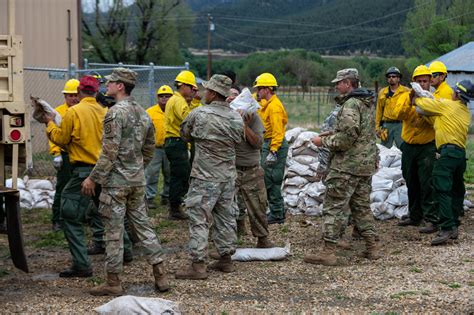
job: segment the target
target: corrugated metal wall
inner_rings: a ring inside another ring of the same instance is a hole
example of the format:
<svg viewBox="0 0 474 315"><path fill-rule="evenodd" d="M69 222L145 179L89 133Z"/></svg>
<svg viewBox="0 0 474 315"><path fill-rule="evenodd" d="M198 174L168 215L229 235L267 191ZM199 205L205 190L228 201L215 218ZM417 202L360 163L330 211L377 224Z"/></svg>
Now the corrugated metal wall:
<svg viewBox="0 0 474 315"><path fill-rule="evenodd" d="M22 35L24 44L24 65L29 66L46 67L67 68L68 64L68 16L67 11L70 10L71 22L71 38L72 62L78 64L80 56L80 33L78 21L80 17L79 6L79 0L14 0L15 4L16 20L16 35ZM7 34L7 16L8 12L7 8L8 0L0 0L0 34Z"/></svg>

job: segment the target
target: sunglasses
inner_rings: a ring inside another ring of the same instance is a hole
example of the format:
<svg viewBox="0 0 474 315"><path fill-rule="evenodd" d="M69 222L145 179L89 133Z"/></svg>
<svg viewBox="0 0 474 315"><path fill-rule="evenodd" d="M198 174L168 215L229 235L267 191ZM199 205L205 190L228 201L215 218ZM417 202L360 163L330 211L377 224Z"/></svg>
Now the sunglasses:
<svg viewBox="0 0 474 315"><path fill-rule="evenodd" d="M432 73L432 77L435 78L436 78L443 74L444 73L440 73L439 72L435 73Z"/></svg>
<svg viewBox="0 0 474 315"><path fill-rule="evenodd" d="M400 76L394 75L388 75L387 78L397 78Z"/></svg>

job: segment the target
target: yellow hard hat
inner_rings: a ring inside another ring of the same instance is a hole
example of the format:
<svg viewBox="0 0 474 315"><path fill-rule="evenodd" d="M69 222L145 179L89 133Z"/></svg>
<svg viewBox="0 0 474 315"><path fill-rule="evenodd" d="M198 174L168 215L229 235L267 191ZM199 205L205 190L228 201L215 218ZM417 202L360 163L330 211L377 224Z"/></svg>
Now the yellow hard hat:
<svg viewBox="0 0 474 315"><path fill-rule="evenodd" d="M157 89L156 93L157 95L168 94L173 94L173 91L171 87L167 85L163 85Z"/></svg>
<svg viewBox="0 0 474 315"><path fill-rule="evenodd" d="M275 77L270 73L263 73L257 77L254 83L254 88L259 87L277 87L278 85Z"/></svg>
<svg viewBox="0 0 474 315"><path fill-rule="evenodd" d="M175 81L178 82L190 85L196 88L197 88L197 86L195 76L192 72L187 70L183 70L176 76Z"/></svg>
<svg viewBox="0 0 474 315"><path fill-rule="evenodd" d="M442 73L447 74L447 69L445 65L445 64L440 61L435 61L430 64L429 69L431 72L432 73Z"/></svg>
<svg viewBox="0 0 474 315"><path fill-rule="evenodd" d="M78 89L80 82L76 79L70 79L65 83L64 88L62 92L64 94L76 94L78 93Z"/></svg>
<svg viewBox="0 0 474 315"><path fill-rule="evenodd" d="M415 68L415 69L412 76L412 80L414 80L416 76L429 75L431 78L432 74L432 73L428 67L424 65L420 65Z"/></svg>

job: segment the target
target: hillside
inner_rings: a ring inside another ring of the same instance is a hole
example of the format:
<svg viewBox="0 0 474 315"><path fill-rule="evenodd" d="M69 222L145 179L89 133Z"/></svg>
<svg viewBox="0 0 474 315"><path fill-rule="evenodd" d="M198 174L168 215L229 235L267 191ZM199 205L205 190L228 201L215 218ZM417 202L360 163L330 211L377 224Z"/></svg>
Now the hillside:
<svg viewBox="0 0 474 315"><path fill-rule="evenodd" d="M212 47L241 52L247 52L270 49L284 49L301 48L326 54L330 53L343 54L359 51L370 53L387 55L398 55L403 54L400 39L403 24L407 14L413 6L413 0L385 1L353 0L221 0L217 1L203 0L186 0L198 17L195 21L193 47L202 49L207 47L207 13L211 14L216 27L212 43Z"/></svg>

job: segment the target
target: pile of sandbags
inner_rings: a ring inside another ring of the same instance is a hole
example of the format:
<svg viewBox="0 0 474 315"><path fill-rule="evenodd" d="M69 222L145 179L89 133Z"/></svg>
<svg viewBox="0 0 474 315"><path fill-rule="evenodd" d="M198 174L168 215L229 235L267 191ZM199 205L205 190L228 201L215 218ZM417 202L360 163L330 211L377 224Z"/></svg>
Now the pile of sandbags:
<svg viewBox="0 0 474 315"><path fill-rule="evenodd" d="M44 208L51 209L54 199L55 191L55 185L50 181L46 179L29 179L27 175L23 179L17 178L17 188L20 192L20 207L25 209ZM6 180L6 186L12 189L12 178Z"/></svg>
<svg viewBox="0 0 474 315"><path fill-rule="evenodd" d="M408 214L408 197L406 184L402 176L401 163L401 152L396 146L389 149L381 145L377 144L379 151L380 162L379 163L379 170L372 176L372 191L370 195L371 209L375 218L382 220L393 218L394 216L400 219L404 215Z"/></svg>
<svg viewBox="0 0 474 315"><path fill-rule="evenodd" d="M292 214L322 215L322 204L326 187L322 182L318 182L315 177L318 164L318 149L310 140L318 133L299 128L295 128L287 131L285 136L289 144L286 173L283 185L283 195L287 211ZM390 149L378 145L380 152L380 168L372 178L372 192L370 196L372 212L377 219L386 220L395 216L399 218L408 212L407 206L408 202L407 191L402 175L401 166L401 151L394 147Z"/></svg>
<svg viewBox="0 0 474 315"><path fill-rule="evenodd" d="M293 214L320 215L322 214L321 204L325 190L325 186L320 182L316 182L316 172L318 165L318 148L310 141L318 133L301 128L295 128L287 131L285 137L289 144L289 148L284 182L283 183L283 196L285 201L285 205L288 211Z"/></svg>

